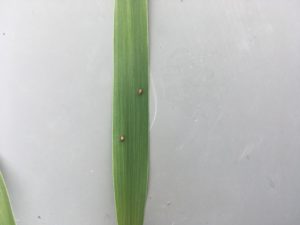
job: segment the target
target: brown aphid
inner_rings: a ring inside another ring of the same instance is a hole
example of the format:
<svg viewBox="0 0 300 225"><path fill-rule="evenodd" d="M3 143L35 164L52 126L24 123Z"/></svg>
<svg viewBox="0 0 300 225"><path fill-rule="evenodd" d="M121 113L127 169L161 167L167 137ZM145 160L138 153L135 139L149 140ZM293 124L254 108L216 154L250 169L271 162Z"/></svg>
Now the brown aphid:
<svg viewBox="0 0 300 225"><path fill-rule="evenodd" d="M123 135L120 136L120 141L123 142L125 141L125 136Z"/></svg>
<svg viewBox="0 0 300 225"><path fill-rule="evenodd" d="M138 95L142 95L144 91L142 88L139 88L137 92Z"/></svg>

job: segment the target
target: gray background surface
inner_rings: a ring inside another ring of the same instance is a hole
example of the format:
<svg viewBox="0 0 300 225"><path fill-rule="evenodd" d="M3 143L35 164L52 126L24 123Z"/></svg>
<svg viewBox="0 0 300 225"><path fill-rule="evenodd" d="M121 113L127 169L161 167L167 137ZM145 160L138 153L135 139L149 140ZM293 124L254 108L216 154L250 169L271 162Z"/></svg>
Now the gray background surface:
<svg viewBox="0 0 300 225"><path fill-rule="evenodd" d="M300 221L300 102L300 0L150 0L151 64L151 175L149 199L147 205L145 225L298 225ZM115 225L111 170L111 129L113 10L113 0L0 0L0 164L7 181L18 225Z"/></svg>

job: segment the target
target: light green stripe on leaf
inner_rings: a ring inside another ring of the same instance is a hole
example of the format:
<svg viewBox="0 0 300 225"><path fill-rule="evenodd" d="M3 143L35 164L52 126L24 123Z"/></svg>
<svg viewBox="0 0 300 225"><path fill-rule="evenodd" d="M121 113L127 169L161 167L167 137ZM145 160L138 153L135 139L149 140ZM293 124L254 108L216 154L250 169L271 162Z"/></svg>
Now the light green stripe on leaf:
<svg viewBox="0 0 300 225"><path fill-rule="evenodd" d="M149 156L148 93L148 57L149 53L148 46L148 5L147 0L115 0L114 46L114 83L113 106L113 132L112 136L113 152L113 169L115 200L118 225L143 225L144 214L148 185Z"/></svg>
<svg viewBox="0 0 300 225"><path fill-rule="evenodd" d="M0 225L15 225L15 223L9 200L8 194L7 191L2 174L0 173Z"/></svg>

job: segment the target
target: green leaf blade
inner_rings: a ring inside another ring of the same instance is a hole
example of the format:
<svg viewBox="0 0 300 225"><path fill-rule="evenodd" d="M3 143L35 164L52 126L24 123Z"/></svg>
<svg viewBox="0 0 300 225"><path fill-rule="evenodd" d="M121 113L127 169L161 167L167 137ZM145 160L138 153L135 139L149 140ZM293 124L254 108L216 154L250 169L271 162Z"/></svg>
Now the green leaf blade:
<svg viewBox="0 0 300 225"><path fill-rule="evenodd" d="M8 195L4 180L2 175L0 171L0 225L15 225L15 223Z"/></svg>
<svg viewBox="0 0 300 225"><path fill-rule="evenodd" d="M148 60L149 51L148 46L148 6L147 0L116 0L115 11L114 57L114 86L113 109L113 170L116 210L118 225L142 225L143 223L148 186L149 160L149 137L148 72L149 69ZM121 136L124 136L124 140L121 140ZM138 93L140 88L142 93Z"/></svg>

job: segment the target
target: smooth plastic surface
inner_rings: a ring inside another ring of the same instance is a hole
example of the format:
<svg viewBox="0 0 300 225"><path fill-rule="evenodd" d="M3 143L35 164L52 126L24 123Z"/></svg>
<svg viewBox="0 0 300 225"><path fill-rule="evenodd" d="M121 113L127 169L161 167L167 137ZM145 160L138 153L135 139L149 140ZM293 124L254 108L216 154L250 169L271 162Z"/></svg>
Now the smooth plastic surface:
<svg viewBox="0 0 300 225"><path fill-rule="evenodd" d="M300 3L296 0L275 0L271 1L253 0L150 0L150 32L152 88L151 101L151 168L149 196L144 225L294 225L300 222L300 177L299 173L300 143L300 44ZM113 59L113 1L109 0L39 0L0 0L0 163L10 194L18 225L115 225L115 219L111 164L111 122Z"/></svg>

